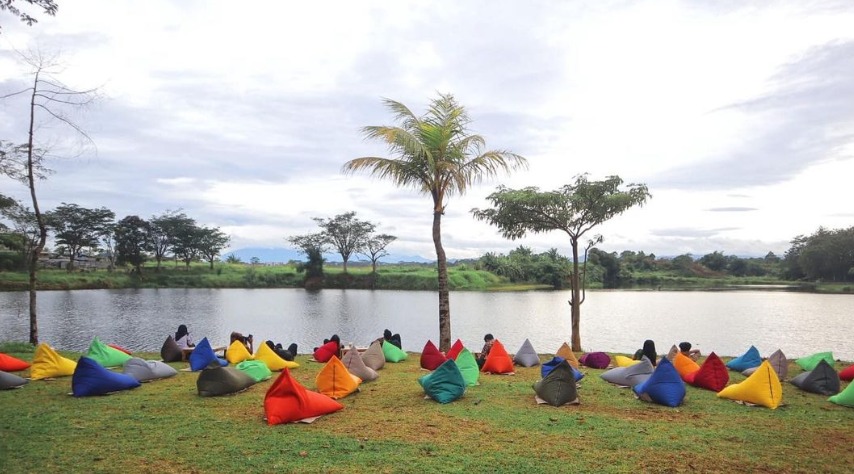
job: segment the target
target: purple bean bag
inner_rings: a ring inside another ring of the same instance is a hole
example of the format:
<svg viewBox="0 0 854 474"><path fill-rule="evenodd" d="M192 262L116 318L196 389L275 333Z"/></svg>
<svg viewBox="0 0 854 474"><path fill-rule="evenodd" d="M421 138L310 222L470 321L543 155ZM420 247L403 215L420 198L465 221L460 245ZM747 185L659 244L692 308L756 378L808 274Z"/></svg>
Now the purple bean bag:
<svg viewBox="0 0 854 474"><path fill-rule="evenodd" d="M610 364L611 360L610 356L603 352L592 352L583 354L579 360L579 363L585 366L592 368L599 369L603 369L607 368Z"/></svg>

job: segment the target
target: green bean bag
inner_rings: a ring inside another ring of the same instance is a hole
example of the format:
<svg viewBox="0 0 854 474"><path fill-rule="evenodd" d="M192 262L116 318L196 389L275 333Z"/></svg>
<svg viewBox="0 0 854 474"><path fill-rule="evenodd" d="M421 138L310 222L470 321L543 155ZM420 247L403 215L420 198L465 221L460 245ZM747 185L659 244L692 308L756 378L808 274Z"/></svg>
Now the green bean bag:
<svg viewBox="0 0 854 474"><path fill-rule="evenodd" d="M245 361L238 363L235 368L249 375L256 383L259 382L270 379L272 376L272 372L264 361L256 360L245 360Z"/></svg>
<svg viewBox="0 0 854 474"><path fill-rule="evenodd" d="M830 366L834 366L835 362L832 352L821 352L800 358L795 361L804 371L811 371L818 365L821 360L825 360Z"/></svg>
<svg viewBox="0 0 854 474"><path fill-rule="evenodd" d="M400 362L407 359L407 353L400 348L390 342L382 343L382 349L384 356L386 362L390 362L395 363Z"/></svg>
<svg viewBox="0 0 854 474"><path fill-rule="evenodd" d="M463 348L458 354L455 360L458 368L463 376L467 386L474 386L478 384L480 369L474 356L467 348Z"/></svg>
<svg viewBox="0 0 854 474"><path fill-rule="evenodd" d="M99 340L98 336L95 336L90 345L86 356L106 368L123 366L125 362L131 359L131 356L126 353L114 348L108 346Z"/></svg>
<svg viewBox="0 0 854 474"><path fill-rule="evenodd" d="M848 407L854 408L854 383L850 383L843 391L836 395L829 397L828 400L833 403Z"/></svg>
<svg viewBox="0 0 854 474"><path fill-rule="evenodd" d="M456 363L453 359L449 359L440 366L434 371L419 378L418 382L422 387L426 395L437 402L444 404L449 403L460 398L464 394L466 387L466 383Z"/></svg>

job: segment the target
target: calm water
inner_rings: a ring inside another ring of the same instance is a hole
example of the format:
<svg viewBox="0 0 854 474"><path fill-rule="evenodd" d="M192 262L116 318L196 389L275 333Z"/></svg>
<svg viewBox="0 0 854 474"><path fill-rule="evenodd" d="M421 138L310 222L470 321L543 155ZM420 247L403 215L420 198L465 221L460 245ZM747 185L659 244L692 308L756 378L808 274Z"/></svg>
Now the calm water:
<svg viewBox="0 0 854 474"><path fill-rule="evenodd" d="M40 340L60 349L85 351L93 337L131 349L158 351L166 337L184 322L197 342L206 335L214 344L224 343L233 330L284 343L296 342L304 354L335 332L345 341L363 345L380 336L385 328L401 333L405 350L420 352L427 340L438 341L438 305L436 293L409 291L328 290L309 292L298 289L132 289L39 292ZM689 340L705 354L712 350L721 355L741 355L752 343L764 356L779 348L790 358L831 350L836 358L854 361L854 345L849 338L854 332L854 295L824 295L766 291L705 292L589 291L582 309L581 333L583 349L629 353L640 347L644 339L654 339L660 354L679 341ZM458 292L451 294L452 339L461 338L467 347L480 348L484 332L491 332L513 353L528 337L538 352L551 353L570 338L569 291L549 292L492 293ZM28 326L27 294L23 292L0 293L0 340L27 340Z"/></svg>

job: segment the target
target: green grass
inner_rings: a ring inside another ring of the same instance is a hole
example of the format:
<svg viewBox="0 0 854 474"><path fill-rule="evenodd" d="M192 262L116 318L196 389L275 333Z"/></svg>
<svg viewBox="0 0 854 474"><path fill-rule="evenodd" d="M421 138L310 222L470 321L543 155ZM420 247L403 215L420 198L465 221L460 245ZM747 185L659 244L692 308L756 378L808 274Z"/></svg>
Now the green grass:
<svg viewBox="0 0 854 474"><path fill-rule="evenodd" d="M579 388L580 405L555 408L534 403L531 385L539 378L540 368L517 368L516 376L481 375L479 386L469 388L464 397L445 406L425 399L417 380L423 373L415 353L405 362L385 365L378 380L362 385L360 392L342 399L345 409L310 424L267 425L263 419L263 398L273 380L262 382L240 394L205 399L196 395L196 373L182 372L173 378L147 383L137 389L102 397L71 398L70 378L32 382L20 389L0 391L0 471L6 473L29 472L395 472L781 472L849 472L854 431L854 409L833 405L823 396L803 392L784 382L784 406L777 409L751 408L718 398L713 392L689 387L685 403L675 409L641 402L628 390L614 387L599 379L602 370L587 369ZM310 390L321 366L300 355L293 376ZM0 345L18 358L32 360L31 346ZM744 379L739 374L731 374L733 383ZM143 353L142 358L157 358L157 354ZM81 354L62 352L75 360ZM792 363L791 372L801 371Z"/></svg>

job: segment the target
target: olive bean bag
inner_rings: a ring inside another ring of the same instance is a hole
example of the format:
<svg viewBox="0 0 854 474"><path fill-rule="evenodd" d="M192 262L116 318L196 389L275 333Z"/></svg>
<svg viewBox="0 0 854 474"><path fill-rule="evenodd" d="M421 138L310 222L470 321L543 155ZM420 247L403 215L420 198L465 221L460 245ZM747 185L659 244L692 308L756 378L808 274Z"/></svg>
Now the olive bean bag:
<svg viewBox="0 0 854 474"><path fill-rule="evenodd" d="M385 361L385 356L382 349L382 343L379 341L374 341L363 354L361 354L363 362L370 368L376 371L380 370L384 367Z"/></svg>
<svg viewBox="0 0 854 474"><path fill-rule="evenodd" d="M359 378L364 382L369 382L377 379L379 376L378 372L367 366L363 360L362 356L352 343L349 348L342 358L342 362L350 373Z"/></svg>
<svg viewBox="0 0 854 474"><path fill-rule="evenodd" d="M160 351L161 357L164 362L181 362L183 359L183 352L174 339L170 334L164 342L162 346Z"/></svg>
<svg viewBox="0 0 854 474"><path fill-rule="evenodd" d="M792 378L791 383L802 390L823 395L834 395L840 392L840 380L838 374L830 364L824 359L820 359L815 368L807 372L804 372Z"/></svg>
<svg viewBox="0 0 854 474"><path fill-rule="evenodd" d="M217 361L212 361L209 367L202 370L196 382L198 395L204 397L228 395L243 391L256 383L255 380L244 372L230 366L220 366Z"/></svg>
<svg viewBox="0 0 854 474"><path fill-rule="evenodd" d="M131 376L121 373L119 373L108 370L91 358L83 356L77 362L72 378L72 394L76 397L81 397L106 394L135 388L140 386L140 382Z"/></svg>
<svg viewBox="0 0 854 474"><path fill-rule="evenodd" d="M676 407L682 404L686 393L685 384L673 365L667 358L664 358L656 367L653 373L648 379L634 386L632 389L637 396L642 400L651 402L670 407Z"/></svg>
<svg viewBox="0 0 854 474"><path fill-rule="evenodd" d="M763 362L758 351L752 344L749 349L745 353L738 357L729 361L726 365L728 369L734 370L740 372L752 367L757 367Z"/></svg>
<svg viewBox="0 0 854 474"><path fill-rule="evenodd" d="M29 368L31 364L27 362L6 354L0 352L0 371L10 372L21 371Z"/></svg>
<svg viewBox="0 0 854 474"><path fill-rule="evenodd" d="M712 351L699 368L700 369L682 377L686 382L696 387L710 390L718 392L724 388L729 380L729 373L723 361Z"/></svg>
<svg viewBox="0 0 854 474"><path fill-rule="evenodd" d="M228 361L216 356L206 336L195 346L188 358L191 371L197 371L205 369L213 362L215 362L222 366L228 365Z"/></svg>
<svg viewBox="0 0 854 474"><path fill-rule="evenodd" d="M451 359L456 359L458 355L462 350L464 346L461 340L457 339L451 347L448 352L446 358Z"/></svg>
<svg viewBox="0 0 854 474"><path fill-rule="evenodd" d="M821 360L825 360L830 366L833 366L835 362L832 352L820 352L812 355L803 357L795 360L796 364L800 366L803 370L807 371L811 371L818 365Z"/></svg>
<svg viewBox="0 0 854 474"><path fill-rule="evenodd" d="M778 376L768 361L763 361L755 372L742 382L730 385L721 390L717 395L719 397L767 407L775 410L782 403L782 387Z"/></svg>
<svg viewBox="0 0 854 474"><path fill-rule="evenodd" d="M407 359L408 355L401 348L394 344L389 341L385 341L387 342L382 343L382 349L386 362L397 363Z"/></svg>
<svg viewBox="0 0 854 474"><path fill-rule="evenodd" d="M265 343L260 345L254 356L254 360L260 361L264 362L271 371L280 371L286 368L292 369L299 367L299 363L293 361L289 361L283 358L272 349Z"/></svg>
<svg viewBox="0 0 854 474"><path fill-rule="evenodd" d="M526 338L519 350L516 353L513 359L514 364L524 367L532 367L540 364L539 356L529 339Z"/></svg>
<svg viewBox="0 0 854 474"><path fill-rule="evenodd" d="M362 380L358 377L350 373L338 357L333 356L325 365L317 375L315 379L318 392L334 399L340 399L358 390Z"/></svg>
<svg viewBox="0 0 854 474"><path fill-rule="evenodd" d="M434 370L447 360L446 359L445 355L441 353L432 341L428 340L422 351L420 359L420 367L429 370Z"/></svg>
<svg viewBox="0 0 854 474"><path fill-rule="evenodd" d="M132 377L140 382L144 382L173 376L177 374L177 370L163 362L154 360L148 361L137 357L133 357L125 362L123 368L123 373Z"/></svg>
<svg viewBox="0 0 854 474"><path fill-rule="evenodd" d="M449 359L431 373L424 375L417 380L428 397L440 403L444 404L449 403L462 397L465 392L467 385L461 373L453 359Z"/></svg>
<svg viewBox="0 0 854 474"><path fill-rule="evenodd" d="M554 406L561 406L565 404L575 404L579 403L577 393L577 389L572 366L563 358L560 363L543 378L537 382L533 384L533 388L538 398L548 404Z"/></svg>
<svg viewBox="0 0 854 474"><path fill-rule="evenodd" d="M459 353L455 359L449 359L455 361L458 369L461 373L465 381L467 386L474 386L478 384L480 368L474 355L467 349L463 348Z"/></svg>
<svg viewBox="0 0 854 474"><path fill-rule="evenodd" d="M257 383L272 378L272 372L266 364L265 362L257 360L246 360L239 363L235 366L236 369L243 372L250 377Z"/></svg>
<svg viewBox="0 0 854 474"><path fill-rule="evenodd" d="M0 371L0 390L12 389L21 387L29 382L28 380L24 378L17 375L2 371Z"/></svg>
<svg viewBox="0 0 854 474"><path fill-rule="evenodd" d="M307 422L312 422L321 416L335 412L344 408L342 404L326 395L308 390L292 377L290 370L285 368L266 393L264 400L264 406L265 414L268 425L272 425L302 421Z"/></svg>
<svg viewBox="0 0 854 474"><path fill-rule="evenodd" d="M105 344L96 336L93 339L89 347L86 357L90 358L106 368L123 366L125 362L132 357L128 354Z"/></svg>
<svg viewBox="0 0 854 474"><path fill-rule="evenodd" d="M77 362L64 357L59 354L46 343L42 343L37 346L30 370L30 378L33 380L73 375L76 368Z"/></svg>

